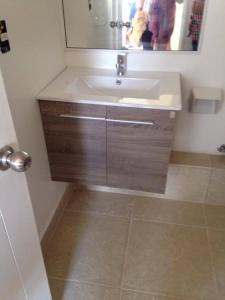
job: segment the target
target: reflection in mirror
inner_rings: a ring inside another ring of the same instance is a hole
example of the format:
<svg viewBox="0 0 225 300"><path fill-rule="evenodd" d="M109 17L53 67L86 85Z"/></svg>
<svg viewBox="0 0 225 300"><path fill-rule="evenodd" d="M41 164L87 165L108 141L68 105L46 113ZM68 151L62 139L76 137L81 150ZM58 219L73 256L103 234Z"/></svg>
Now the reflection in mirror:
<svg viewBox="0 0 225 300"><path fill-rule="evenodd" d="M202 24L205 0L74 0L63 0L67 47L78 48L113 49L156 50L162 51L175 50L198 51L200 36L202 29Z"/></svg>

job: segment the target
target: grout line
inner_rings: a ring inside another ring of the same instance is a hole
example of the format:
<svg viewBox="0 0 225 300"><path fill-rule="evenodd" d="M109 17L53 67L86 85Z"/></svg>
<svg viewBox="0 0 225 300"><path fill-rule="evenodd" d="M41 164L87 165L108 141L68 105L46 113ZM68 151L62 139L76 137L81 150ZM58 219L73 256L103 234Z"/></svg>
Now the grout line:
<svg viewBox="0 0 225 300"><path fill-rule="evenodd" d="M206 220L204 225L187 224L183 223L169 222L163 220L147 219L139 217L132 217L132 221L146 222L153 223L163 224L172 225L182 226L196 228L201 229L210 228L216 230L225 231L225 228L220 228L207 225L207 224ZM114 218L122 219L126 220L126 221L130 219L130 216L124 216L112 215L112 214L96 212L88 211L77 210L65 209L64 211L65 213L84 214L98 216L102 216L106 217L106 216ZM202 204L203 216L204 214L204 204Z"/></svg>
<svg viewBox="0 0 225 300"><path fill-rule="evenodd" d="M213 169L212 167L210 170L210 172L206 188L204 195L204 205L207 205L206 201L207 201L208 194L210 182L212 177ZM207 219L206 220L207 222Z"/></svg>
<svg viewBox="0 0 225 300"><path fill-rule="evenodd" d="M104 216L113 217L121 219L129 220L131 218L128 216L122 216L116 215L105 213L98 212L88 211L79 210L65 209L64 212L67 213L72 213L77 214L75 213L82 214L88 214L98 216Z"/></svg>
<svg viewBox="0 0 225 300"><path fill-rule="evenodd" d="M66 279L60 277L52 276L48 276L49 279L61 281L67 281L73 283L83 284L95 286L100 287L108 288L113 289L117 289L121 290L120 292L120 296L122 296L122 294L124 291L128 291L137 293L151 296L156 297L167 297L176 299L181 300L200 300L195 298L186 297L171 295L163 293L148 292L148 291L131 288L124 288L117 286L117 287L112 285L95 282L92 281L78 280L70 278L66 278Z"/></svg>
<svg viewBox="0 0 225 300"><path fill-rule="evenodd" d="M114 285L106 284L93 281L78 280L71 278L63 278L55 276L48 275L48 277L51 281L52 278L52 280L65 281L71 282L84 284L97 286L102 287L109 288L120 289L120 288L118 285L117 287Z"/></svg>
<svg viewBox="0 0 225 300"><path fill-rule="evenodd" d="M134 217L133 220L134 221L153 223L160 224L172 225L188 227L201 229L205 229L206 227L206 225L199 225L185 224L172 222L168 222L159 220L151 220L143 219L136 217Z"/></svg>
<svg viewBox="0 0 225 300"><path fill-rule="evenodd" d="M108 216L114 218L114 217L120 219L129 220L132 214L132 220L134 221L138 221L156 223L166 224L171 225L184 226L196 228L209 228L222 231L225 230L225 228L221 228L212 226L209 226L207 220L205 210L205 205L214 207L219 205L206 204L204 203L197 203L193 202L194 204L198 204L201 206L202 210L204 216L205 224L202 225L192 224L179 223L161 220L142 218L143 217L134 216L133 206L132 204L131 214L129 213L130 214L126 216L116 215L117 214L104 213L96 211L86 210L88 211L76 209L69 209L65 204L59 217L57 223L52 232L51 237L49 240L51 240L57 228L58 224L64 213L71 213L88 214L98 216ZM166 199L166 201L173 202L175 201L181 203L184 201ZM189 203L193 203L191 202L186 202ZM221 205L221 207L225 207L223 206Z"/></svg>
<svg viewBox="0 0 225 300"><path fill-rule="evenodd" d="M139 217L132 217L133 222L134 221L138 221L147 222L164 224L173 225L190 227L197 228L209 228L217 230L221 230L221 231L225 230L225 228L221 228L207 225L207 221L205 217L204 217L205 223L206 224L200 225L194 224L190 224L171 222L162 220L150 219ZM95 211L88 211L80 210L76 209L76 210L66 208L65 210L64 208L64 213L85 214L97 216L105 216L103 217L109 216L109 217L127 220L131 219L130 218L130 216L123 216L115 215L107 213L103 213ZM205 211L204 213L205 205L203 204L199 204L202 206L202 210L203 214L204 215ZM208 206L213 206L214 208L214 205L210 205Z"/></svg>
<svg viewBox="0 0 225 300"><path fill-rule="evenodd" d="M213 278L215 290L216 292L216 296L218 300L219 298L219 290L216 277L216 273L213 261L214 261L214 259L212 247L210 239L209 227L206 227L207 240L208 246L210 257L210 264ZM205 206L203 207L205 220L206 224L208 224L207 219L206 211Z"/></svg>
<svg viewBox="0 0 225 300"><path fill-rule="evenodd" d="M146 295L152 296L154 297L153 299L155 300L155 297L164 297L172 299L185 300L199 300L199 299L190 297L186 297L171 295L163 293L160 293L150 292L142 290L130 288L122 288L123 291L133 292Z"/></svg>
<svg viewBox="0 0 225 300"><path fill-rule="evenodd" d="M193 168L208 169L210 169L211 171L212 167L210 166L204 166L198 165L200 166L196 165L185 164L183 163L184 164L178 163L171 163L170 161L169 166L175 166L180 167L184 168L182 167Z"/></svg>
<svg viewBox="0 0 225 300"><path fill-rule="evenodd" d="M121 278L121 285L120 289L121 287L120 295L119 299L122 300L123 291L122 289L125 276L125 268L127 260L128 250L131 234L132 225L134 212L135 202L132 207L131 213L130 216L129 224L128 229L128 233L126 243L124 254L124 258L123 262Z"/></svg>
<svg viewBox="0 0 225 300"><path fill-rule="evenodd" d="M208 229L211 229L215 231L220 231L224 232L225 230L225 228L221 228L210 226L205 227Z"/></svg>

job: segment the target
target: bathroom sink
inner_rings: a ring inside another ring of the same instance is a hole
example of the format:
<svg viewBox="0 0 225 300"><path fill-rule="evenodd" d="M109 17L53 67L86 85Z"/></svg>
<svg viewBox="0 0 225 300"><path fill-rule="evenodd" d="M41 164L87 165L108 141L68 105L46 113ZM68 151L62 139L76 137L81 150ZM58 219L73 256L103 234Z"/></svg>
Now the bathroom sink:
<svg viewBox="0 0 225 300"><path fill-rule="evenodd" d="M180 74L175 72L163 72L151 71L147 72L135 71L130 71L124 76L118 77L114 70L96 69L87 69L68 67L51 83L38 95L38 99L64 101L78 103L94 104L115 106L138 107L153 109L157 109L179 111L182 107Z"/></svg>
<svg viewBox="0 0 225 300"><path fill-rule="evenodd" d="M90 96L104 96L108 97L131 98L145 98L158 99L160 90L160 80L154 79L145 79L120 77L106 76L82 76L77 78L71 83L66 87L65 92L70 93L76 93L81 95Z"/></svg>

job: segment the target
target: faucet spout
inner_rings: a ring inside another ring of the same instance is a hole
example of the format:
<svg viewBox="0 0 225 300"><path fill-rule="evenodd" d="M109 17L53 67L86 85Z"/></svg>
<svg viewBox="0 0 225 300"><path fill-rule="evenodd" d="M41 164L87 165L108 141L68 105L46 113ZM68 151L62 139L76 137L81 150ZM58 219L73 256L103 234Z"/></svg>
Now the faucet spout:
<svg viewBox="0 0 225 300"><path fill-rule="evenodd" d="M117 65L116 63L117 76L122 77L120 76L124 76L127 70L127 54L125 53L121 53L117 55Z"/></svg>

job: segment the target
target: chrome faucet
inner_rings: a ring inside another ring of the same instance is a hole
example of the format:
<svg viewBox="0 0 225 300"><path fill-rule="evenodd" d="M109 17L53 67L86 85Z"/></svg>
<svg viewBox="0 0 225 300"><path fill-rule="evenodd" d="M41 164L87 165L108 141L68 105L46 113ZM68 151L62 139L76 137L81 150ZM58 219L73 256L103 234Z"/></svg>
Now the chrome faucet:
<svg viewBox="0 0 225 300"><path fill-rule="evenodd" d="M125 53L119 53L117 56L117 62L116 66L117 72L117 76L118 76L122 77L121 76L125 75L127 68L127 54Z"/></svg>

